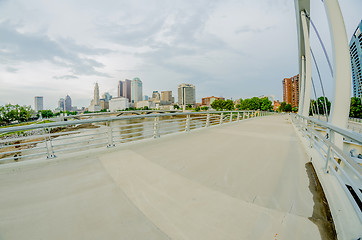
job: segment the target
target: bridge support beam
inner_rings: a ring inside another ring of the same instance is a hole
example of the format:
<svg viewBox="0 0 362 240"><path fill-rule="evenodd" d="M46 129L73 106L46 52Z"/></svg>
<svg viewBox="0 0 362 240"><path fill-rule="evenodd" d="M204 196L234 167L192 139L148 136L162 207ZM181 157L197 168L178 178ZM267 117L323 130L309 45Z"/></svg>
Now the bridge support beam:
<svg viewBox="0 0 362 240"><path fill-rule="evenodd" d="M343 128L347 128L350 107L351 87L351 71L349 50L347 36L343 18L339 5L338 0L325 0L323 1L328 21L332 45L333 63L334 93L334 98L331 102L331 115L329 122L334 125ZM344 146L342 137L337 137L340 139L335 139L335 144L340 147Z"/></svg>
<svg viewBox="0 0 362 240"><path fill-rule="evenodd" d="M303 105L304 101L305 83L305 57L303 56L301 56L301 61L300 59L301 65L301 69L299 81L299 99L298 114L303 115Z"/></svg>
<svg viewBox="0 0 362 240"><path fill-rule="evenodd" d="M310 49L309 32L309 28L307 23L306 14L303 10L301 13L301 19L303 32L304 40L305 53L304 58L304 85L302 113L303 116L309 116L310 103L311 91L311 54ZM303 62L302 65L303 67Z"/></svg>

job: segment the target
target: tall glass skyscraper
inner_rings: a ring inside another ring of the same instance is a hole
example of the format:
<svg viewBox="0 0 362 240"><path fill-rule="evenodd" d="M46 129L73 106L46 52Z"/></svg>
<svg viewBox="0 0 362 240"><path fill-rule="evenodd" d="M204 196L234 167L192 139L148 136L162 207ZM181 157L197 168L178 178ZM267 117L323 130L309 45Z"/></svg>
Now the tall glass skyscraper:
<svg viewBox="0 0 362 240"><path fill-rule="evenodd" d="M35 112L37 112L41 110L43 110L43 97L41 96L35 96L34 100L34 104Z"/></svg>
<svg viewBox="0 0 362 240"><path fill-rule="evenodd" d="M351 67L352 71L353 91L353 96L355 97L362 98L362 71L361 67L362 61L362 19L359 25L355 31L351 39L350 44Z"/></svg>
<svg viewBox="0 0 362 240"><path fill-rule="evenodd" d="M131 102L134 103L138 102L143 100L142 87L142 81L138 78L134 78L131 82Z"/></svg>

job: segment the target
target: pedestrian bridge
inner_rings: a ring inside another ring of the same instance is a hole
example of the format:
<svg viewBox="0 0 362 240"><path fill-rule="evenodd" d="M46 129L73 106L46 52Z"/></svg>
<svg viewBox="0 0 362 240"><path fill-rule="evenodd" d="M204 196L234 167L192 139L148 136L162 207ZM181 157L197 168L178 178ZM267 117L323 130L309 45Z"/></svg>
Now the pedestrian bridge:
<svg viewBox="0 0 362 240"><path fill-rule="evenodd" d="M84 152L64 154L55 158L46 160L42 159L2 165L0 171L0 239L331 239L335 238L334 219L339 239L356 239L361 232L361 223L351 207L339 206L340 202L333 199L332 218L310 161L310 154L303 145L302 137L293 126L290 115L274 115L237 121L231 123L212 126L184 133L173 133L154 139L147 139L121 144L111 148L99 148ZM341 188L329 187L327 195L340 198L348 204L348 199ZM323 187L326 181L322 176Z"/></svg>

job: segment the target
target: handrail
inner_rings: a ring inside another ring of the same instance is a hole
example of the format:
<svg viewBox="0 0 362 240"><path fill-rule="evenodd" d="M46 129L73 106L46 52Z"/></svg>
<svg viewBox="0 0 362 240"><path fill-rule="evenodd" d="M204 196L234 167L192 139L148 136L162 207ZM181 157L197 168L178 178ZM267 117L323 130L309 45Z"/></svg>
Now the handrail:
<svg viewBox="0 0 362 240"><path fill-rule="evenodd" d="M0 163L10 160L16 161L31 156L33 152L41 146L45 151L36 155L41 157L42 153L45 158L55 158L57 153L64 151L97 147L113 147L117 143L124 142L153 137L156 138L169 133L174 133L182 131L187 132L193 129L198 128L208 127L220 124L226 124L243 120L247 115L247 119L273 114L269 112L245 110L247 111L213 111L191 112L162 113L154 114L118 116L79 120L56 122L4 128L0 128L0 134L11 134L0 141ZM90 128L86 126L81 127L84 124L92 124L95 123L103 123ZM136 123L122 122L125 120L135 120L141 119L143 120ZM64 128L57 129L59 126ZM51 130L55 128L55 132ZM68 146L72 146L71 150ZM144 119L151 119L152 121ZM94 144L89 143L94 142Z"/></svg>
<svg viewBox="0 0 362 240"><path fill-rule="evenodd" d="M333 125L327 122L319 120L309 117L302 116L298 114L295 114L299 117L317 124L319 125L330 129L337 133L342 135L359 143L362 144L362 135L358 133L345 129L340 128Z"/></svg>
<svg viewBox="0 0 362 240"><path fill-rule="evenodd" d="M117 120L127 120L140 118L148 118L159 117L174 116L191 115L210 114L227 113L234 112L232 113L253 112L259 112L257 111L207 111L205 112L192 112L172 113L152 114L138 115L134 115L110 117L103 118L89 119L77 120L69 121L57 122L38 124L34 124L22 126L4 128L0 128L0 133L4 133L11 132L21 131L33 129L38 129L54 127L66 126L78 124L96 123L101 122L105 122ZM78 115L81 116L83 115Z"/></svg>
<svg viewBox="0 0 362 240"><path fill-rule="evenodd" d="M310 148L314 148L320 155L321 159L316 161L324 160L320 164L324 165L323 169L325 173L331 172L337 179L355 211L361 223L362 223L362 213L360 203L362 200L362 194L360 189L362 188L362 166L347 152L342 149L334 143L333 138L324 136L320 132L319 126L329 134L339 134L346 139L350 139L362 145L362 134L357 133L349 130L337 127L327 122L321 121L314 118L302 116L294 113L292 119L296 126L309 142Z"/></svg>

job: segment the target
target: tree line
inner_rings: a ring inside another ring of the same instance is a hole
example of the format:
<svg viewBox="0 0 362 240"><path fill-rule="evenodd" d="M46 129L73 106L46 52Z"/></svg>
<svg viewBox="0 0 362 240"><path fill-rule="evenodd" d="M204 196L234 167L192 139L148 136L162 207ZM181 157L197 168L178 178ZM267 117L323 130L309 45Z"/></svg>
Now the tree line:
<svg viewBox="0 0 362 240"><path fill-rule="evenodd" d="M34 112L31 108L31 106L21 106L17 104L15 105L9 104L4 105L6 106L0 106L0 124L3 125L8 124L15 121L24 122L28 121L30 119Z"/></svg>

